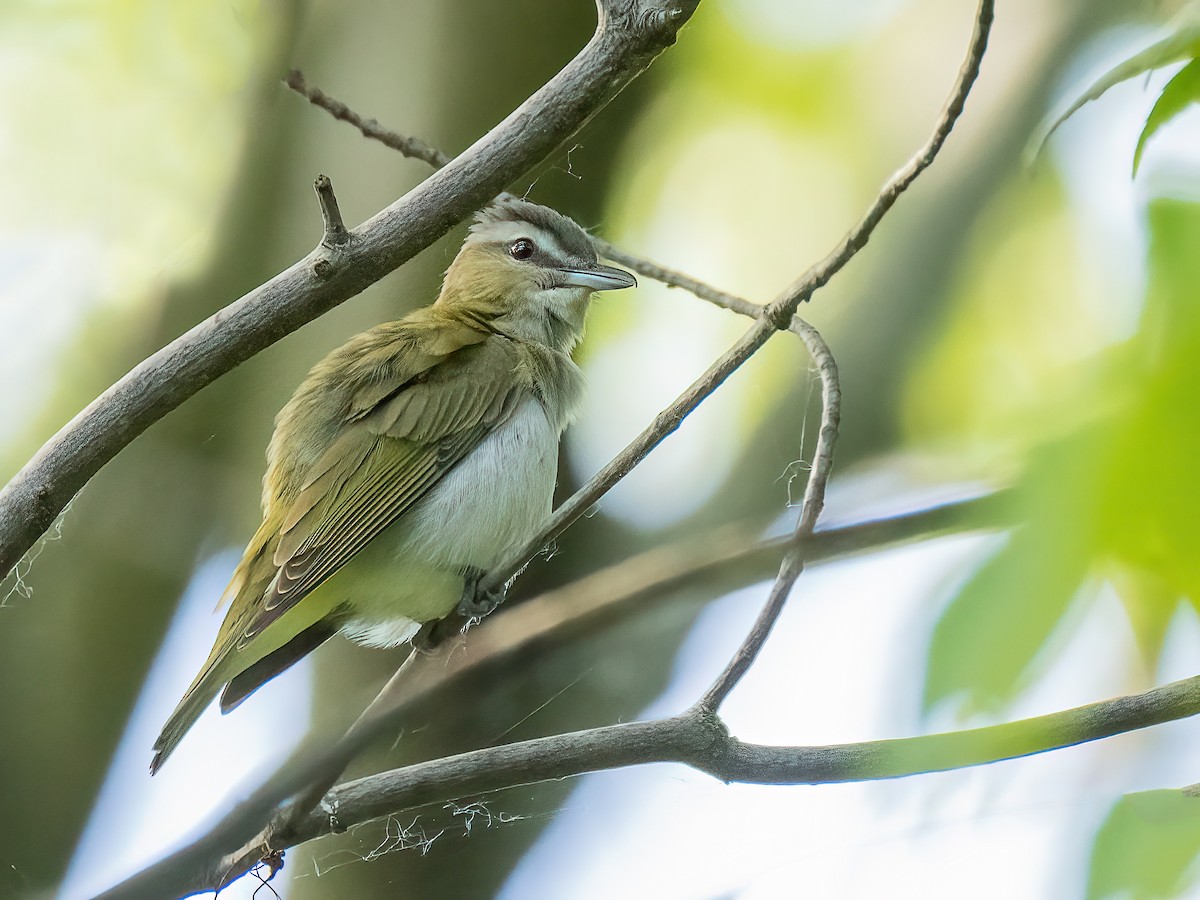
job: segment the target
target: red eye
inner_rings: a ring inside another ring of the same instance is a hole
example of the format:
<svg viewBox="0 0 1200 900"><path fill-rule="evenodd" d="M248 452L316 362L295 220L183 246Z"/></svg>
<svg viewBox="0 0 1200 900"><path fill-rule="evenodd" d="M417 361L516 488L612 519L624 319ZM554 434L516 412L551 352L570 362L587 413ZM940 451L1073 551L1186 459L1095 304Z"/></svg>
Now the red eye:
<svg viewBox="0 0 1200 900"><path fill-rule="evenodd" d="M528 239L522 238L517 240L511 245L509 250L510 254L514 259L521 260L529 259L533 254L536 246Z"/></svg>

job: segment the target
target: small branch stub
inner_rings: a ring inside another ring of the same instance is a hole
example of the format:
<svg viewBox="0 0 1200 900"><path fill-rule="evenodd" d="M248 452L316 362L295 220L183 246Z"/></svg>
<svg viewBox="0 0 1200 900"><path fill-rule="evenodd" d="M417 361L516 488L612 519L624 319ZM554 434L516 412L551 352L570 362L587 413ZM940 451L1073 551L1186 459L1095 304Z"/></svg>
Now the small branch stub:
<svg viewBox="0 0 1200 900"><path fill-rule="evenodd" d="M331 248L338 248L348 243L351 237L350 233L345 227L331 181L326 175L322 174L315 179L314 188L320 205L323 223L323 232L322 244Z"/></svg>
<svg viewBox="0 0 1200 900"><path fill-rule="evenodd" d="M326 175L321 174L314 180L314 187L321 210L323 226L323 235L317 250L319 257L312 263L311 272L318 281L324 282L332 278L337 268L333 256L350 242L351 235L345 226L331 181Z"/></svg>

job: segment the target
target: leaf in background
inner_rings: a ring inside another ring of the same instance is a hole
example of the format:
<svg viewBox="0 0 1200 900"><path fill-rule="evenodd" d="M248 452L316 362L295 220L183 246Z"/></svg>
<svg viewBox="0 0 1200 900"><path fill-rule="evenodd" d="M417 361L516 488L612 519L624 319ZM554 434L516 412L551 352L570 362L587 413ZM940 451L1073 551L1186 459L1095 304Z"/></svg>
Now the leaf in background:
<svg viewBox="0 0 1200 900"><path fill-rule="evenodd" d="M1200 283L1200 204L1162 199L1149 207L1149 281L1142 324L1132 347L1136 352L1122 372L1137 398L1125 414L1114 417L1112 459L1101 481L1105 496L1097 526L1097 562L1106 573L1118 567L1125 575L1112 577L1152 664L1162 643L1146 645L1154 620L1170 617L1184 596L1194 604L1200 602L1200 522L1195 510L1200 492L1200 415L1197 411L1200 383L1200 305L1196 301L1196 285Z"/></svg>
<svg viewBox="0 0 1200 900"><path fill-rule="evenodd" d="M1148 664L1155 664L1172 617L1182 597L1200 605L1200 519L1195 510L1200 493L1200 419L1200 305L1194 300L1200 273L1200 204L1162 199L1149 206L1150 276L1140 330L1125 346L1111 350L1091 369L1090 393L1107 401L1066 439L1045 438L1044 445L1032 451L1017 486L1022 526L1003 549L969 579L938 621L929 653L925 706L960 697L964 711L992 710L1012 699L1036 674L1038 655L1086 581L1105 578L1115 586ZM1061 400L1063 420L1069 421L1069 402Z"/></svg>
<svg viewBox="0 0 1200 900"><path fill-rule="evenodd" d="M1088 900L1116 897L1129 898L1165 898L1180 896L1194 881L1188 871L1200 851L1200 800L1190 787L1182 790L1157 790L1128 794L1115 804L1102 825L1093 845L1087 892Z"/></svg>
<svg viewBox="0 0 1200 900"><path fill-rule="evenodd" d="M1149 139L1157 130L1187 109L1193 103L1200 102L1200 60L1194 59L1174 76L1164 88L1151 111L1139 136L1133 159L1132 174L1136 176L1145 146Z"/></svg>
<svg viewBox="0 0 1200 900"><path fill-rule="evenodd" d="M1061 125L1087 103L1097 99L1114 86L1137 76L1180 61L1200 56L1200 22L1190 22L1172 35L1136 54L1111 69L1098 79L1071 104L1066 111L1041 128L1031 142L1027 157L1031 162L1040 154L1045 144L1057 129Z"/></svg>
<svg viewBox="0 0 1200 900"><path fill-rule="evenodd" d="M1156 661L1163 648L1168 631L1181 600L1181 591L1156 571L1125 563L1111 568L1109 578L1122 602L1143 659L1151 663Z"/></svg>
<svg viewBox="0 0 1200 900"><path fill-rule="evenodd" d="M1087 437L1044 448L1031 466L1016 500L1028 522L1013 533L1007 544L972 575L940 617L930 647L923 702L926 710L945 700L957 700L962 715L1002 708L1026 685L1035 672L1037 659L1087 578L1090 561L1094 492L1090 490L1096 459Z"/></svg>

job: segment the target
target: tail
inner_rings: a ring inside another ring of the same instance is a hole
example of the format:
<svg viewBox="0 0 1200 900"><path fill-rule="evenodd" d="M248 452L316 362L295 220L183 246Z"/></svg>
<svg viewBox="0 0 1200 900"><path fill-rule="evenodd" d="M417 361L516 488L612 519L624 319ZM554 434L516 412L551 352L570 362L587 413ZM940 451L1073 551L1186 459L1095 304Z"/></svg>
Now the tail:
<svg viewBox="0 0 1200 900"><path fill-rule="evenodd" d="M150 770L152 775L159 771L167 759L217 694L223 690L220 707L223 714L229 712L265 683L293 665L336 633L338 629L337 623L326 618L310 626L281 647L250 663L228 651L218 655L217 651L186 693L168 720L155 744Z"/></svg>
<svg viewBox="0 0 1200 900"><path fill-rule="evenodd" d="M214 665L206 668L187 691L165 724L154 746L154 755L150 767L150 774L155 775L224 685L226 680L218 675L218 667Z"/></svg>

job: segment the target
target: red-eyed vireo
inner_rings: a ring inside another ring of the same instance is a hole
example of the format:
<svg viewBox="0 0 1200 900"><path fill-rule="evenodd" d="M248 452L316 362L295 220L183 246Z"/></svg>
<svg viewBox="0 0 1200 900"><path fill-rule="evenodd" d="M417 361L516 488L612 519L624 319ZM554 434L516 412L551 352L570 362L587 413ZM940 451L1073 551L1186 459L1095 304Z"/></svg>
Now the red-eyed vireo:
<svg viewBox="0 0 1200 900"><path fill-rule="evenodd" d="M230 604L214 648L157 739L151 772L159 769L204 709L220 691L222 711L229 711L255 690L338 632L371 647L392 647L412 638L423 623L442 618L460 606L470 612L478 578L524 541L550 513L560 436L582 397L582 376L569 354L581 336L591 292L631 287L636 280L625 271L599 264L591 242L578 224L548 208L506 196L478 214L434 304L354 337L315 366L276 419L263 486L263 522L247 547L224 595Z"/></svg>

